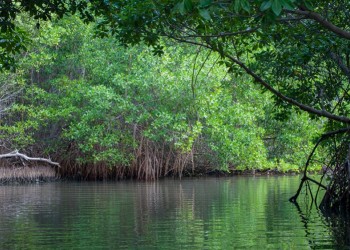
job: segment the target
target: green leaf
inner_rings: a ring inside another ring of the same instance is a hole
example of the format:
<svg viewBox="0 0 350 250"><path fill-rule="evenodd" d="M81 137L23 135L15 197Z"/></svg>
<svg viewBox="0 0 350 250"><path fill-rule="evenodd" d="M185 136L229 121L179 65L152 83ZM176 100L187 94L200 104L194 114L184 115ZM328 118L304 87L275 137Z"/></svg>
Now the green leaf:
<svg viewBox="0 0 350 250"><path fill-rule="evenodd" d="M241 0L235 0L234 3L234 10L236 13L240 13L239 12L241 9Z"/></svg>
<svg viewBox="0 0 350 250"><path fill-rule="evenodd" d="M202 17L206 20L211 20L211 17L209 11L206 9L199 9L199 13L201 17Z"/></svg>
<svg viewBox="0 0 350 250"><path fill-rule="evenodd" d="M202 8L208 7L212 4L212 0L200 0L199 7Z"/></svg>
<svg viewBox="0 0 350 250"><path fill-rule="evenodd" d="M224 57L224 51L223 46L221 42L218 42L218 51L220 54L223 59Z"/></svg>
<svg viewBox="0 0 350 250"><path fill-rule="evenodd" d="M260 11L264 11L270 8L271 8L272 3L271 0L267 1L266 1L262 3L260 7Z"/></svg>
<svg viewBox="0 0 350 250"><path fill-rule="evenodd" d="M183 15L185 14L185 12L184 1L180 1L182 2L178 2L173 9L174 12L178 12Z"/></svg>
<svg viewBox="0 0 350 250"><path fill-rule="evenodd" d="M272 10L276 16L279 16L282 10L282 6L279 0L274 0L272 4Z"/></svg>
<svg viewBox="0 0 350 250"><path fill-rule="evenodd" d="M241 0L241 3L242 9L249 13L250 11L250 5L248 1L246 0Z"/></svg>
<svg viewBox="0 0 350 250"><path fill-rule="evenodd" d="M305 1L304 3L306 8L311 11L315 9L314 8L311 1Z"/></svg>
<svg viewBox="0 0 350 250"><path fill-rule="evenodd" d="M295 8L295 6L287 2L283 5L283 9L284 8L288 10L294 10Z"/></svg>
<svg viewBox="0 0 350 250"><path fill-rule="evenodd" d="M193 5L192 0L185 0L183 1L184 5L184 8L186 12L189 12L193 10Z"/></svg>
<svg viewBox="0 0 350 250"><path fill-rule="evenodd" d="M289 0L280 0L281 4L284 9L290 10L294 10L295 8L295 3L294 5L293 1Z"/></svg>

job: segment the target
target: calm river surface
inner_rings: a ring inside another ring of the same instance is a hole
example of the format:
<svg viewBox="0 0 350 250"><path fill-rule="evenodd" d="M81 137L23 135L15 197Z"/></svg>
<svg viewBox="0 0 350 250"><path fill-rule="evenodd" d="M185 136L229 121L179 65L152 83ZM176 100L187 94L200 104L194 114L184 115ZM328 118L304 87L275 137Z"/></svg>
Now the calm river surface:
<svg viewBox="0 0 350 250"><path fill-rule="evenodd" d="M309 210L309 206L302 198L299 209L287 201L295 191L299 183L299 176L281 176L279 177L241 177L190 179L176 180L169 179L151 183L130 181L120 182L72 182L37 184L21 186L0 186L0 249L345 249L349 248L349 226L342 220L331 220L322 216L318 210L313 207Z"/></svg>

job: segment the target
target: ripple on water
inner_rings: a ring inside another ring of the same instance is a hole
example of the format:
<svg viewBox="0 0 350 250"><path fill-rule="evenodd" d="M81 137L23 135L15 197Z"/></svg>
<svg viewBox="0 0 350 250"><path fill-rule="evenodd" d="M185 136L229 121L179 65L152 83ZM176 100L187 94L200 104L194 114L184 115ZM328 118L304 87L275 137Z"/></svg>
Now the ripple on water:
<svg viewBox="0 0 350 250"><path fill-rule="evenodd" d="M325 249L344 248L348 246L349 229L344 225L326 219L315 208L309 209L303 203L299 209L286 201L296 189L299 181L299 177L234 177L232 178L213 178L189 180L165 180L151 183L141 182L77 183L50 183L41 185L9 186L0 186L0 249L173 249Z"/></svg>

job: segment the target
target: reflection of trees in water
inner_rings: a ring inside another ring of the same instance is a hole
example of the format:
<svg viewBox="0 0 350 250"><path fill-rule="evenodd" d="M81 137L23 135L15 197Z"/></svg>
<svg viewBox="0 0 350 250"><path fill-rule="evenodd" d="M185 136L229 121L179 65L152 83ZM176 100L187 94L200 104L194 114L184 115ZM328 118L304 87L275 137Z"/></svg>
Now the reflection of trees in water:
<svg viewBox="0 0 350 250"><path fill-rule="evenodd" d="M350 218L347 213L343 214L327 214L319 209L317 205L313 202L305 202L303 207L299 206L299 204L295 202L295 206L297 210L299 215L305 231L305 235L309 242L310 247L313 249L324 249L328 247L330 249L344 249L350 247ZM330 234L334 242L325 241L325 239L322 239L322 235Z"/></svg>
<svg viewBox="0 0 350 250"><path fill-rule="evenodd" d="M198 218L202 218L208 215L208 211L202 207L206 207L202 203L207 203L209 199L212 203L218 204L221 196L222 196L222 185L216 184L217 180L213 179L206 182L186 181L176 181L172 182L168 180L165 186L161 181L159 182L146 183L143 185L138 185L135 198L136 214L139 217L147 217L152 218L157 217L161 218L169 215L169 213L175 216L177 211L192 209L193 215Z"/></svg>
<svg viewBox="0 0 350 250"><path fill-rule="evenodd" d="M181 241L178 245L190 242L197 246L204 246L208 249L224 246L229 247L235 246L240 247L248 246L255 247L259 244L277 248L277 244L282 249L297 245L318 248L326 246L332 247L332 238L337 242L336 246L348 245L348 238L343 242L349 231L341 222L330 222L326 219L320 222L321 215L315 212L315 208L302 207L295 210L289 202L280 197L288 197L285 190L291 190L294 182L289 178L240 178L226 179L211 178L203 180L161 180L157 182L58 183L54 184L0 187L0 225L12 228L6 232L0 230L0 240L19 240L13 236L27 231L38 232L53 232L63 237L62 244L70 244L83 241L92 242L96 245L113 244L117 238L119 247L139 247L143 245L152 246L154 242L170 246L174 243L174 239ZM297 210L301 221L295 220ZM286 244L294 237L293 245ZM328 237L330 232L334 233L332 237ZM0 248L4 246L0 241Z"/></svg>
<svg viewBox="0 0 350 250"><path fill-rule="evenodd" d="M181 181L177 180L173 181L169 180L142 184L137 186L135 191L133 217L134 215L134 230L136 235L144 241L145 240L152 243L157 242L164 245L165 248L170 247L166 242L173 242L176 238L178 245L191 243L192 244L204 245L203 241L214 241L208 238L208 233L211 229L210 226L213 218L217 218L221 216L226 216L227 211L224 211L224 205L228 200L224 198L227 194L227 186L223 184L222 180L212 178L204 180L185 180ZM127 221L126 216L123 221Z"/></svg>
<svg viewBox="0 0 350 250"><path fill-rule="evenodd" d="M34 227L41 228L45 225L55 225L59 226L62 222L60 216L50 212L53 206L57 206L59 204L60 196L60 190L51 185L50 188L46 188L39 184L31 184L27 185L16 185L0 186L0 237L0 249L13 249L15 244L20 244L35 238L31 236L32 231L30 229ZM31 243L35 244L35 240Z"/></svg>
<svg viewBox="0 0 350 250"><path fill-rule="evenodd" d="M222 185L219 185L217 180L213 179L205 182L187 181L173 181L166 180L166 185L163 184L162 181L149 183L145 183L142 185L138 185L135 194L136 194L134 198L135 208L134 214L136 219L142 224L146 221L159 220L166 217L169 219L169 215L175 218L180 212L187 211L191 211L191 217L200 219L207 217L210 213L207 208L210 208L209 203L206 207L203 203L210 201L210 203L220 204L220 198L223 194Z"/></svg>
<svg viewBox="0 0 350 250"><path fill-rule="evenodd" d="M350 217L348 213L343 213L345 214L332 214L327 216L325 220L329 224L330 228L331 231L337 245L344 247L350 248Z"/></svg>
<svg viewBox="0 0 350 250"><path fill-rule="evenodd" d="M18 185L0 186L0 197L1 201L0 206L0 222L5 219L12 217L16 217L28 215L28 214L33 212L37 206L42 207L49 207L59 198L60 194L60 189L54 188L56 186L50 185L50 188L46 188L39 184L30 184L28 185Z"/></svg>

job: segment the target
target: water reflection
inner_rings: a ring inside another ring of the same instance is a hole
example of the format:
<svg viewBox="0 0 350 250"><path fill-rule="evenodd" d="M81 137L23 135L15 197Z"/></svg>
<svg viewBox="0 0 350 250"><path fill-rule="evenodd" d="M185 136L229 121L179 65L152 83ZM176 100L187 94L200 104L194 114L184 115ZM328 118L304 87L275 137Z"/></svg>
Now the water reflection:
<svg viewBox="0 0 350 250"><path fill-rule="evenodd" d="M305 202L296 207L289 203L288 199L296 189L299 181L299 177L236 177L232 178L219 178L175 180L164 180L152 183L140 182L82 183L55 183L39 185L15 186L0 186L0 249L22 248L27 249L114 249L118 248L151 249L171 249L178 248L213 249L268 248L272 249L341 248L349 246L349 219L337 220L331 217L323 217L316 209Z"/></svg>
<svg viewBox="0 0 350 250"><path fill-rule="evenodd" d="M305 199L300 203L302 204L294 203L295 207L299 214L300 220L304 227L306 237L308 238L309 244L312 249L350 249L350 217L348 213L338 214L332 213L319 209L318 208L320 203L321 203L324 192L321 192L318 198L316 201L311 197L307 195L301 197ZM328 238L323 238L319 237L320 231L322 235L332 235ZM316 193L316 187L313 187L312 193Z"/></svg>
<svg viewBox="0 0 350 250"><path fill-rule="evenodd" d="M350 218L349 214L330 214L326 217L325 218L325 222L328 226L329 227L335 242L337 246L344 246L344 248L350 249Z"/></svg>

